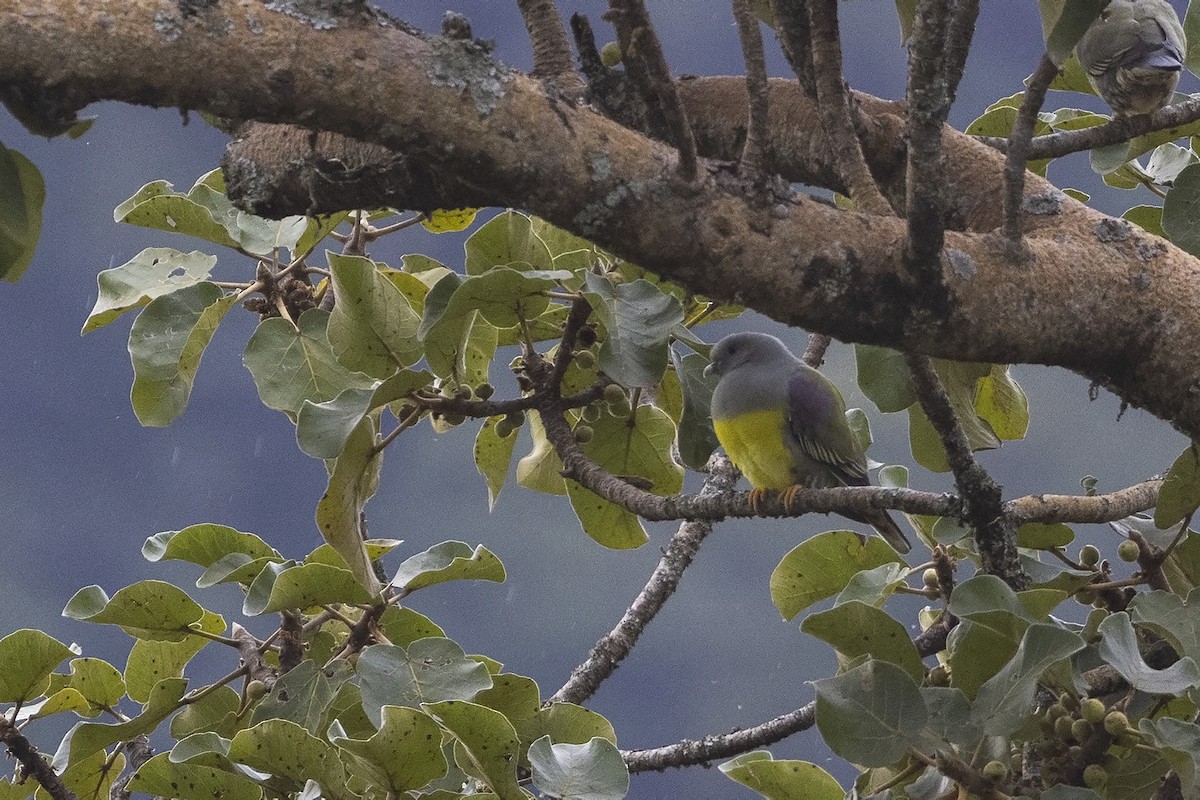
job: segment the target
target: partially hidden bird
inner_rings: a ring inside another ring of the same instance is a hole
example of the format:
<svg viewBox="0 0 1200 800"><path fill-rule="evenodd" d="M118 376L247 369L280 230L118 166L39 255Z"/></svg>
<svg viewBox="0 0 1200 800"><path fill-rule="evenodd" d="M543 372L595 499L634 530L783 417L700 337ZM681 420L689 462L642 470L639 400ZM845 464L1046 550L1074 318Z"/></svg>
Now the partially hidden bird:
<svg viewBox="0 0 1200 800"><path fill-rule="evenodd" d="M1133 116L1153 113L1168 103L1179 81L1187 48L1184 30L1173 7L1165 0L1111 0L1077 43L1075 51L1092 87L1118 116Z"/></svg>
<svg viewBox="0 0 1200 800"><path fill-rule="evenodd" d="M843 398L834 383L796 358L778 338L761 333L743 332L727 336L714 345L706 374L719 376L711 401L711 415L717 439L753 487L749 501L756 507L767 490L781 491L786 506L800 489L869 485L865 452L850 430ZM907 553L912 547L889 513L879 509L860 514L846 514L848 518L871 525L898 553Z"/></svg>

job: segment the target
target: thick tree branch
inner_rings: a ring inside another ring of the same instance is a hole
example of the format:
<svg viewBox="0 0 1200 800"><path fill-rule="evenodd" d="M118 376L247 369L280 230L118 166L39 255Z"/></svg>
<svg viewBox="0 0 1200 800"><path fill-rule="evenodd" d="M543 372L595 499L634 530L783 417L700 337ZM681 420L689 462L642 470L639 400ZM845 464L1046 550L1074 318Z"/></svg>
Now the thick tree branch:
<svg viewBox="0 0 1200 800"><path fill-rule="evenodd" d="M1200 432L1200 365L1199 297L1200 263L1161 240L1076 203L1041 179L1027 177L1026 234L1027 261L1015 268L998 236L948 230L947 297L934 302L915 291L899 255L907 231L902 221L842 211L777 189L776 201L763 207L761 192L707 163L697 185L683 187L674 175L675 152L591 111L549 99L539 84L503 68L472 42L426 39L363 12L330 26L283 14L253 0L224 0L178 19L147 0L99 8L62 0L40 2L36 14L21 0L0 0L0 81L59 88L75 107L100 99L204 109L228 117L303 124L385 146L402 155L392 180L394 204L419 210L476 205L519 205L695 291L721 299L733 298L789 324L836 336L961 360L1055 364L1075 370L1196 437ZM948 227L981 232L997 222L994 199L985 197L1000 171L997 153L946 130L948 191L955 200ZM784 105L771 84L772 153L800 169L829 171L825 149L797 149L794 137L817 126L799 91ZM863 139L885 172L902 139L903 123L890 106L861 96L859 106L872 118ZM732 96L720 82L679 82L681 97L741 96L730 131L746 124L744 80ZM255 162L236 163L243 189L265 186ZM365 105L354 88L366 82L393 87ZM307 194L298 211L314 207Z"/></svg>
<svg viewBox="0 0 1200 800"><path fill-rule="evenodd" d="M649 622L653 620L676 590L684 572L690 565L703 541L712 531L714 521L685 521L671 539L646 585L626 611L617 625L593 647L587 660L575 669L566 683L551 698L551 702L583 703L593 695L603 681L612 674L633 649ZM714 455L708 462L708 476L701 490L700 495L724 495L732 491L738 476L728 458Z"/></svg>

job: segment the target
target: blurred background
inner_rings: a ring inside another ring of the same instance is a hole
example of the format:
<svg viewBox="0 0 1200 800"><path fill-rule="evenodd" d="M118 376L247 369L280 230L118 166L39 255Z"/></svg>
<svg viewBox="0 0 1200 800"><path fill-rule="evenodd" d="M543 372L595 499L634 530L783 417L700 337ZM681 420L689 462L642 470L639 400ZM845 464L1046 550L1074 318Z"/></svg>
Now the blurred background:
<svg viewBox="0 0 1200 800"><path fill-rule="evenodd" d="M229 620L240 618L241 595L231 587L195 591L196 568L146 563L139 554L145 536L214 521L260 535L288 557L301 558L321 542L312 516L327 479L323 465L298 451L291 422L262 406L240 356L258 317L236 310L227 316L205 356L186 414L167 429L141 428L127 398L133 377L125 343L134 314L81 339L79 331L96 298L96 272L124 263L148 245L215 251L194 240L114 223L111 210L149 180L168 179L182 192L218 163L227 139L193 115L106 103L85 110L100 118L80 141L35 139L0 109L0 142L23 153L41 169L47 184L44 230L33 264L18 285L0 284L0 349L7 374L0 383L0 463L7 474L0 484L0 635L33 626L122 666L131 642L119 631L60 618L61 608L80 587L98 583L109 592L145 578L173 581ZM421 424L388 449L380 491L367 508L372 536L405 539L389 564L447 538L486 544L507 565L508 583L453 583L421 591L411 602L470 652L485 653L539 682L544 697L557 689L643 585L675 525L651 524L652 543L633 552L606 551L583 534L565 498L535 494L510 483L489 515L485 483L472 466L471 449L478 422L439 436ZM589 704L615 724L621 748L653 747L757 724L810 701L809 682L836 669L830 649L781 620L768 595L767 579L779 559L802 539L845 522L813 515L799 520L736 521L718 525L676 594L632 655ZM1013 372L1029 396L1032 419L1027 439L980 456L1011 498L1033 492L1077 493L1082 475L1096 475L1100 491L1110 491L1165 471L1185 441L1168 426L1102 393L1090 401L1087 381L1061 370L1019 365ZM962 129L994 100L1018 91L1043 51L1036 4L984 3L972 53L950 123ZM742 63L731 12L725 3L647 0L675 74L741 74ZM850 85L885 98L903 97L906 57L891 1L855 0L840 5ZM515 3L496 0L379 2L387 12L435 33L447 8L466 14L477 36L496 40L498 58L522 70L531 66L530 48ZM881 415L856 390L852 348L834 343L825 369L852 404L866 408L875 433L874 460L910 465L906 415ZM630 797L751 797L714 770L694 769L635 776ZM461 270L464 234L433 235L418 227L380 241L371 255L397 266L403 253L424 253ZM1106 188L1079 154L1051 165L1051 180L1092 193L1094 205L1114 215L1155 197ZM845 781L853 774L809 730L771 748L776 757L812 760ZM770 331L801 351L807 335L749 313L741 319L698 330L708 342L740 327ZM561 12L589 14L601 43L612 37L600 0L558 0ZM194 681L226 674L234 656L213 646L193 663ZM231 252L218 252L218 279L246 279L253 267ZM1077 545L1092 540L1109 556L1118 538L1104 527L1080 527ZM1097 98L1052 93L1046 107L1079 106L1106 111ZM949 479L912 467L911 485L932 491L950 487ZM771 74L790 75L770 31L764 30ZM42 751L55 749L52 723L28 731ZM910 621L919 605L895 600L889 610ZM1179 91L1196 91L1196 78L1188 75Z"/></svg>

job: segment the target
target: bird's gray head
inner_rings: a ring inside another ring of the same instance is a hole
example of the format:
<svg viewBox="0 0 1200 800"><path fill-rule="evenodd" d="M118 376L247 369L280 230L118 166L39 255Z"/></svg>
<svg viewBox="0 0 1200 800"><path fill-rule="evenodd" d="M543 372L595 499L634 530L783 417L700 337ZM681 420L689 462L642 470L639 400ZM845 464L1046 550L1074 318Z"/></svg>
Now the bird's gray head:
<svg viewBox="0 0 1200 800"><path fill-rule="evenodd" d="M704 372L708 375L727 375L734 370L745 365L767 366L774 365L781 369L787 369L795 364L795 358L779 338L765 334L752 332L729 334L712 347L711 362Z"/></svg>

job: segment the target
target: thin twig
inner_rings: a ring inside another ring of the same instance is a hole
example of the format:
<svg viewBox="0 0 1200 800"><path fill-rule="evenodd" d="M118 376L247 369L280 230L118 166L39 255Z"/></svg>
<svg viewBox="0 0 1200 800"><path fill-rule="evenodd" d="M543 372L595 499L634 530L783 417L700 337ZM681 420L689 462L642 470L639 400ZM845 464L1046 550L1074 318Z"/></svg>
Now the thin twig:
<svg viewBox="0 0 1200 800"><path fill-rule="evenodd" d="M816 91L811 50L811 36L807 10L804 2L794 2L790 0L770 0L770 7L776 23L776 28L782 49L803 91L811 98L816 98Z"/></svg>
<svg viewBox="0 0 1200 800"><path fill-rule="evenodd" d="M762 171L764 167L765 150L768 142L768 84L762 38L758 20L751 7L750 0L731 0L746 69L746 83L749 100L749 112L746 137L739 163L744 167L756 172Z"/></svg>
<svg viewBox="0 0 1200 800"><path fill-rule="evenodd" d="M21 765L24 772L34 778L42 788L46 790L54 800L76 800L76 795L65 786L47 761L11 721L0 716L0 742Z"/></svg>
<svg viewBox="0 0 1200 800"><path fill-rule="evenodd" d="M690 565L701 544L712 530L714 521L684 521L672 537L645 586L628 608L616 626L596 643L586 660L574 669L569 679L551 698L551 702L583 703L594 694L602 682L610 676L630 653L648 624L656 617L678 586L684 572ZM707 464L708 476L700 493L704 495L721 495L731 491L737 480L737 474L728 458L714 455Z"/></svg>
<svg viewBox="0 0 1200 800"><path fill-rule="evenodd" d="M531 42L533 53L533 77L553 84L557 90L570 97L578 97L583 91L583 82L573 69L572 58L566 31L554 0L517 0Z"/></svg>
<svg viewBox="0 0 1200 800"><path fill-rule="evenodd" d="M1029 578L1021 566L1016 548L1015 523L1005 512L1001 488L976 461L965 432L955 414L941 381L927 356L906 353L905 359L912 376L913 385L922 408L939 435L958 488L964 500L965 518L973 528L984 571L998 576L1015 589L1019 590L1028 587Z"/></svg>
<svg viewBox="0 0 1200 800"><path fill-rule="evenodd" d="M806 349L801 359L805 364L817 370L823 364L825 353L831 343L832 339L829 335L815 333L810 335Z"/></svg>
<svg viewBox="0 0 1200 800"><path fill-rule="evenodd" d="M906 177L906 205L907 237L905 245L905 259L910 271L925 278L922 283L932 285L940 284L940 255L944 244L945 190L945 158L942 147L942 128L951 106L945 79L947 30L950 0L922 0L918 5L909 49L906 134L907 148Z"/></svg>
<svg viewBox="0 0 1200 800"><path fill-rule="evenodd" d="M632 80L648 105L657 105L661 110L670 140L679 152L678 176L684 181L690 183L697 177L697 147L686 111L679 97L660 43L644 4L643 0L610 0L610 9L604 16L616 28L622 53L622 59Z"/></svg>
<svg viewBox="0 0 1200 800"><path fill-rule="evenodd" d="M622 751L622 755L631 773L702 764L721 758L729 757L777 742L792 734L812 727L815 722L815 700L800 708L754 727L718 736L709 736L697 741L685 740L673 745L643 750Z"/></svg>
<svg viewBox="0 0 1200 800"><path fill-rule="evenodd" d="M869 169L854 124L850 93L845 84L842 71L842 58L838 20L838 0L808 0L808 19L811 36L811 52L815 87L819 112L837 165L857 210L878 215L893 215L893 210L880 191Z"/></svg>
<svg viewBox="0 0 1200 800"><path fill-rule="evenodd" d="M1010 134L1004 171L1003 218L1004 235L1012 244L1019 244L1022 237L1023 191L1028 150L1035 126L1037 114L1041 108L1050 83L1058 73L1058 69L1048 54L1044 54L1029 81Z"/></svg>

